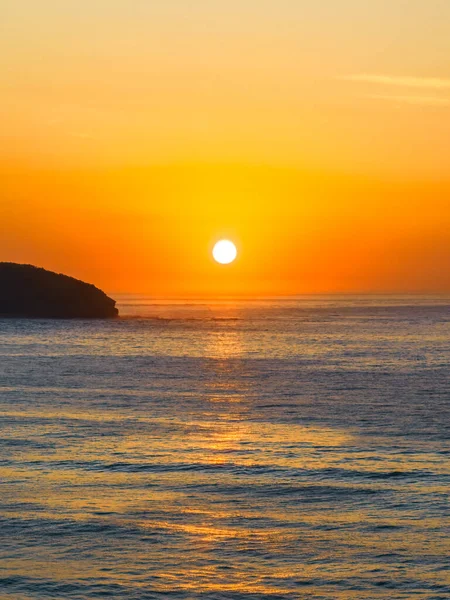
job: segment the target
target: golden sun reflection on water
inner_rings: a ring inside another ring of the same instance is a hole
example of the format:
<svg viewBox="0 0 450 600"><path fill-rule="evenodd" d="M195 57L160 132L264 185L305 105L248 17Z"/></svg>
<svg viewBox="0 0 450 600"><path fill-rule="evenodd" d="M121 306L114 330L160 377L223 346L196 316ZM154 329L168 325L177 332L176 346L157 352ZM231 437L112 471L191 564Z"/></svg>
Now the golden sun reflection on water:
<svg viewBox="0 0 450 600"><path fill-rule="evenodd" d="M116 343L118 354L104 353L108 338L104 335L86 360L75 354L69 361L64 377L46 377L42 387L9 386L14 401L2 404L1 525L10 524L5 543L18 540L21 545L2 555L2 565L13 578L29 578L36 590L41 581L82 586L94 580L90 595L80 586L77 598L99 593L99 583L114 586L101 592L109 598L119 584L134 597L177 595L184 600L202 596L208 599L280 597L284 600L303 597L350 600L390 598L391 589L382 582L403 581L402 564L420 565L424 551L430 559L411 586L436 586L436 596L449 571L434 572L434 564L446 546L440 514L447 491L450 465L434 439L403 436L379 426L366 429L378 416L372 407L378 396L370 389L361 396L361 382L326 361L318 386L307 362L329 352L330 333L318 348L316 333L310 343L300 336L298 353L294 358L276 342L268 344L264 360L255 351L261 338L240 325L238 309L230 303L218 319L207 311L206 321L158 322L144 327L132 321L110 325L125 328L126 336ZM170 352L160 355L150 343L164 344L164 335L170 339ZM55 586L47 596L66 597ZM361 352L361 340L358 332L355 353ZM335 395L325 395L331 380ZM397 408L397 395L387 409ZM336 345L343 346L339 328ZM345 408L346 419L337 419ZM418 402L421 413L428 407ZM293 340L289 329L287 345Z"/></svg>

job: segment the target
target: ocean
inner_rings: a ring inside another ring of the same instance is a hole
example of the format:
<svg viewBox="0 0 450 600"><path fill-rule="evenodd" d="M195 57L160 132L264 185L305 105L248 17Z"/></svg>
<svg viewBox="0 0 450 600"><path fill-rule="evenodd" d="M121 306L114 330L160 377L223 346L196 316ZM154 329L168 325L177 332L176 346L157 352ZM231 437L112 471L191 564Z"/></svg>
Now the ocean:
<svg viewBox="0 0 450 600"><path fill-rule="evenodd" d="M121 316L118 320L0 320L0 599L9 600L122 598L131 600L170 599L235 600L266 599L409 599L448 600L450 596L450 296L312 296L258 300L165 300L125 295L118 297Z"/></svg>

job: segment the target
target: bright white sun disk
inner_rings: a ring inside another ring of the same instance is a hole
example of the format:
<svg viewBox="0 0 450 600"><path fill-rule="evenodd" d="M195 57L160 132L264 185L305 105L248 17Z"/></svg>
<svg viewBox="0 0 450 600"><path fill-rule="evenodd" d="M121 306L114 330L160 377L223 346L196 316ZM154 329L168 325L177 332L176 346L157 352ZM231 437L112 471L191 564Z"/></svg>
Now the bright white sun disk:
<svg viewBox="0 0 450 600"><path fill-rule="evenodd" d="M221 264L228 264L234 261L237 255L237 250L235 245L231 241L227 240L221 240L216 243L213 249L213 256L216 261Z"/></svg>

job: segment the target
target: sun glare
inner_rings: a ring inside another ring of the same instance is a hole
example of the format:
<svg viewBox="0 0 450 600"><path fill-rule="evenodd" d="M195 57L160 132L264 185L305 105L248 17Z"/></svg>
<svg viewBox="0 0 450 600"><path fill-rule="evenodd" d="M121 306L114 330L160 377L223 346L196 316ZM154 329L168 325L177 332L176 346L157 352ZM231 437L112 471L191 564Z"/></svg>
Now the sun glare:
<svg viewBox="0 0 450 600"><path fill-rule="evenodd" d="M221 264L228 264L234 261L237 255L237 250L235 245L231 241L227 240L221 240L216 243L213 249L213 256L216 261Z"/></svg>

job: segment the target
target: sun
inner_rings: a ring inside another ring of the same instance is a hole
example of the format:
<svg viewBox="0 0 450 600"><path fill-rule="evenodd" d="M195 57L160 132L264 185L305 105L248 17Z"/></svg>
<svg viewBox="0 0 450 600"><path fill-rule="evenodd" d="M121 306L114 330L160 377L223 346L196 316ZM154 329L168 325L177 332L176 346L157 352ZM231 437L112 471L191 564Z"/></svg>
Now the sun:
<svg viewBox="0 0 450 600"><path fill-rule="evenodd" d="M236 258L237 254L237 250L235 245L233 242L224 239L217 242L213 249L213 256L216 261L221 264L229 264L233 262Z"/></svg>

